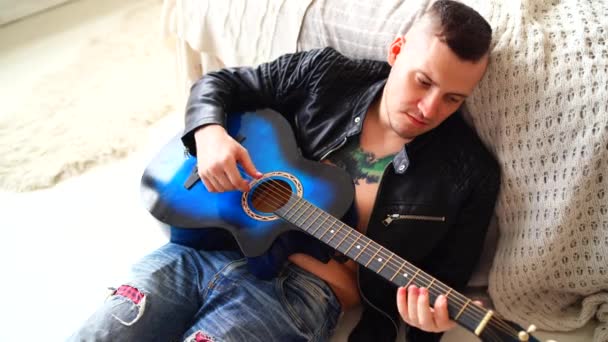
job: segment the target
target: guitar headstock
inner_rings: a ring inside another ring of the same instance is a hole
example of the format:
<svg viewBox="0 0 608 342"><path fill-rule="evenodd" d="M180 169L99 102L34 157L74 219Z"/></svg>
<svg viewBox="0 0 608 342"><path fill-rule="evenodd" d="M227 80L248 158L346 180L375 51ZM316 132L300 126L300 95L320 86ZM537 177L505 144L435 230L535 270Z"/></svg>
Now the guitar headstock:
<svg viewBox="0 0 608 342"><path fill-rule="evenodd" d="M531 325L525 330L516 324L503 320L497 317L492 317L487 323L487 324L483 330L479 335L482 341L500 341L523 342L542 342L532 335L536 330L536 325ZM543 342L557 342L553 340L547 340Z"/></svg>

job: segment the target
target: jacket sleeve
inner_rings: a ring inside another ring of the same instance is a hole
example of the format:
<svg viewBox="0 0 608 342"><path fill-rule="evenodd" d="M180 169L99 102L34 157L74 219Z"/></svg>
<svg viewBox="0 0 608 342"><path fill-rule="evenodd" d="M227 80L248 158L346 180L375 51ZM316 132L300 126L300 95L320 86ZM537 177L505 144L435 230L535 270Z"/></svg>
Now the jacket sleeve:
<svg viewBox="0 0 608 342"><path fill-rule="evenodd" d="M188 99L185 114L185 127L182 140L192 155L196 155L194 136L195 129L208 124L216 124L225 125L227 113L237 111L261 108L271 108L282 114L293 124L293 115L289 109L289 104L302 99L306 96L307 85L320 66L324 66L328 63L322 63L322 59L336 52L327 48L323 49L284 55L271 62L262 64L256 68L245 67L228 68L206 74L193 85Z"/></svg>
<svg viewBox="0 0 608 342"><path fill-rule="evenodd" d="M500 185L500 171L498 165L494 164L474 186L467 202L461 210L458 218L455 223L433 252L429 262L424 264L423 269L449 286L460 292L465 288L479 260L483 247L487 230L493 213ZM427 333L415 328L409 328L407 335L409 341L439 341L441 334Z"/></svg>

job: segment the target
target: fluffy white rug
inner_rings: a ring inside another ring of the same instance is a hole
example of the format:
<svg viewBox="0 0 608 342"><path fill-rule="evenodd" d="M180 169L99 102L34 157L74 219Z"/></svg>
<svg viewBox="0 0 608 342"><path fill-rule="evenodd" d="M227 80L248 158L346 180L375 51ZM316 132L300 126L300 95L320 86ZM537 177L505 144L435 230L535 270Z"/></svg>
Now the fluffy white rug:
<svg viewBox="0 0 608 342"><path fill-rule="evenodd" d="M153 4L147 2L132 8L115 21L116 25L101 31L87 42L80 51L77 58L62 69L51 74L41 75L37 82L31 85L31 93L16 112L6 113L0 118L0 188L11 191L27 191L49 187L68 177L79 174L95 165L123 157L140 146L145 140L147 127L172 111L176 96L174 58L171 50L160 37L160 1Z"/></svg>

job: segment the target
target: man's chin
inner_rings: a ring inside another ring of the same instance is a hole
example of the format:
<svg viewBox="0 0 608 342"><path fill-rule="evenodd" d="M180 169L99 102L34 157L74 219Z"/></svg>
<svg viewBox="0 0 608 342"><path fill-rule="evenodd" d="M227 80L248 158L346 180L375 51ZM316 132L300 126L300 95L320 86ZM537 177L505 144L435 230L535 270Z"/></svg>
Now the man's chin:
<svg viewBox="0 0 608 342"><path fill-rule="evenodd" d="M401 138L403 139L410 140L414 139L417 136L423 133L424 132L419 132L415 130L409 129L395 129L393 126L393 132Z"/></svg>
<svg viewBox="0 0 608 342"><path fill-rule="evenodd" d="M410 114L406 112L404 114L409 122L418 129L423 129L428 126L429 126L429 124L419 120L413 115Z"/></svg>
<svg viewBox="0 0 608 342"><path fill-rule="evenodd" d="M407 127L407 128L399 130L399 131L395 130L395 133L404 139L414 139L414 138L424 134L430 130L431 129L421 129L417 127Z"/></svg>

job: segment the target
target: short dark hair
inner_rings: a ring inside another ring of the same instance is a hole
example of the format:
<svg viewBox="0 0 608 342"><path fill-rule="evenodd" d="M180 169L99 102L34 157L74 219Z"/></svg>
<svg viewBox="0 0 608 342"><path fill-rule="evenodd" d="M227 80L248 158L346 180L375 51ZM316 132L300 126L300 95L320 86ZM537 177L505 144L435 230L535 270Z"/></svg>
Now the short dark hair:
<svg viewBox="0 0 608 342"><path fill-rule="evenodd" d="M428 16L438 24L440 31L435 35L450 48L457 56L463 60L476 62L488 53L491 41L492 30L488 22L476 11L472 8L464 4L451 0L438 0L426 11L423 17Z"/></svg>

